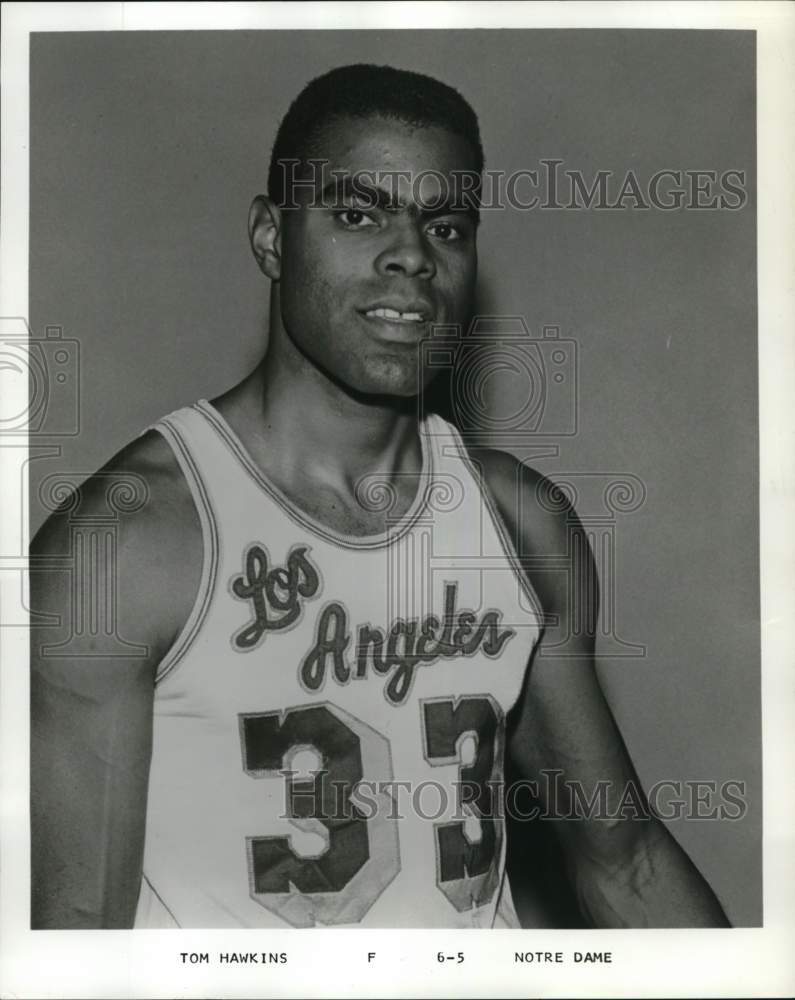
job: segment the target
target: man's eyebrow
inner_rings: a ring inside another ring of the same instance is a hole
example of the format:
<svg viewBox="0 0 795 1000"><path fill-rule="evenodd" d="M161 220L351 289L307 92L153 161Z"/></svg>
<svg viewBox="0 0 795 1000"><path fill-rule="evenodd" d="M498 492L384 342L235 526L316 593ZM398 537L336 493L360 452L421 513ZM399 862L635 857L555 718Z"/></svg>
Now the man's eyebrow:
<svg viewBox="0 0 795 1000"><path fill-rule="evenodd" d="M440 201L434 201L425 206L421 204L408 206L400 200L395 192L368 179L372 175L355 175L345 174L336 176L324 186L320 194L320 206L325 207L336 207L341 199L359 198L369 208L379 208L386 211L397 211L402 208L406 208L423 219L431 219L450 214L467 214L476 225L480 220L478 200L468 191L469 197L457 198L449 196Z"/></svg>
<svg viewBox="0 0 795 1000"><path fill-rule="evenodd" d="M401 206L395 193L382 186L375 184L361 175L354 175L334 176L332 180L323 187L320 196L320 203L324 208L336 205L340 199L351 198L358 198L367 203L369 207L377 207L386 210L396 210Z"/></svg>
<svg viewBox="0 0 795 1000"><path fill-rule="evenodd" d="M424 219L433 219L441 216L452 215L467 215L477 225L480 220L480 211L477 203L472 197L462 200L449 197L440 202L431 204L426 207L419 206L419 216Z"/></svg>

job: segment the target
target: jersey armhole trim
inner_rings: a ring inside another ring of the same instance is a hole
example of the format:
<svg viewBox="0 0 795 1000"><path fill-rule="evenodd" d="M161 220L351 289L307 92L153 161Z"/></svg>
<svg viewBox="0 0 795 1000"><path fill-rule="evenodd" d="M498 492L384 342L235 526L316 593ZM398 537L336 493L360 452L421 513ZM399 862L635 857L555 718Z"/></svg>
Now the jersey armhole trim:
<svg viewBox="0 0 795 1000"><path fill-rule="evenodd" d="M543 634L545 617L542 605L531 582L523 568L515 546L501 513L487 483L485 475L475 467L457 428L449 423L458 453L474 481L479 487L496 532L504 551L507 560L518 580L519 585L530 603L536 616L538 628L538 635L533 645L534 651Z"/></svg>
<svg viewBox="0 0 795 1000"><path fill-rule="evenodd" d="M202 569L198 590L192 607L185 624L160 662L155 675L155 685L159 684L171 673L184 657L195 639L206 616L215 587L218 568L218 529L207 491L191 454L181 434L167 417L154 425L153 429L160 433L171 447L188 485L200 520L203 543Z"/></svg>

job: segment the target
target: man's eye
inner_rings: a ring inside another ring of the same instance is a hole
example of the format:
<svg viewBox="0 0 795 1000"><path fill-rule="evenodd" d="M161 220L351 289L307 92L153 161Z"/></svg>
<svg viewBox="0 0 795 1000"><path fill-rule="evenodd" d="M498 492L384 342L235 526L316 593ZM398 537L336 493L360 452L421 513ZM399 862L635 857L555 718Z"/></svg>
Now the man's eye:
<svg viewBox="0 0 795 1000"><path fill-rule="evenodd" d="M341 221L348 229L362 229L377 225L370 215L362 210L353 208L349 208L335 213L335 217Z"/></svg>
<svg viewBox="0 0 795 1000"><path fill-rule="evenodd" d="M457 240L462 238L462 233L458 227L448 222L435 222L428 228L428 232L437 239L446 242Z"/></svg>

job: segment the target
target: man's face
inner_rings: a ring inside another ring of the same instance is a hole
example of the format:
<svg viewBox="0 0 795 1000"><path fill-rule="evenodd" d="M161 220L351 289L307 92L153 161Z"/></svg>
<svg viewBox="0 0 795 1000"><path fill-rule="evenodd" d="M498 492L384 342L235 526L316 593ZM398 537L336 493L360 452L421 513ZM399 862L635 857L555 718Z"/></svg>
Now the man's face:
<svg viewBox="0 0 795 1000"><path fill-rule="evenodd" d="M299 188L293 201L301 207L282 212L280 298L283 327L304 355L348 388L361 393L406 396L417 394L435 374L423 366L420 342L431 335L431 324L467 324L472 311L476 273L476 217L464 208L442 203L446 194L453 200L457 188L454 174L474 170L474 155L467 141L441 128L418 128L379 117L337 120L327 129L321 149L328 166L315 172L315 206L311 206L312 191Z"/></svg>

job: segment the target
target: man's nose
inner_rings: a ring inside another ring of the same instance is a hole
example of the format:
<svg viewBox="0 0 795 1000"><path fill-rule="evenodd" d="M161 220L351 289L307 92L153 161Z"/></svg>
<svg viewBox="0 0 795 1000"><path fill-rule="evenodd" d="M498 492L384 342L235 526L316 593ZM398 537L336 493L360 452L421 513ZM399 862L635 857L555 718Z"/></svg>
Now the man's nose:
<svg viewBox="0 0 795 1000"><path fill-rule="evenodd" d="M436 267L429 245L416 221L406 218L395 222L392 228L394 235L388 247L379 254L375 262L376 269L382 276L398 275L431 279L436 275Z"/></svg>

